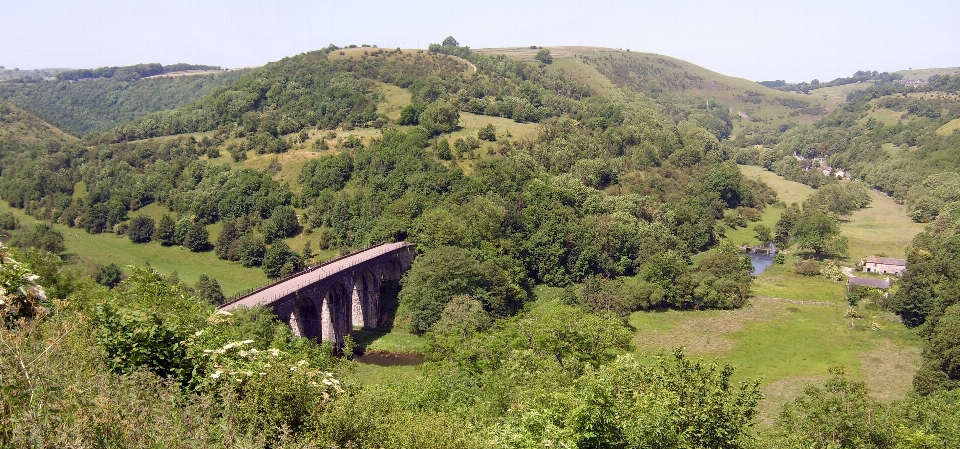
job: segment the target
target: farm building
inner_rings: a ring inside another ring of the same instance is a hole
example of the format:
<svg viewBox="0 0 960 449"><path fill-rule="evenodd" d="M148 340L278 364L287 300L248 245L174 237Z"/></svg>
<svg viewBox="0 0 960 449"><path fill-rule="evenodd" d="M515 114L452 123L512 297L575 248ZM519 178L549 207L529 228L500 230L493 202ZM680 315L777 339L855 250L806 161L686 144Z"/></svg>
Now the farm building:
<svg viewBox="0 0 960 449"><path fill-rule="evenodd" d="M906 260L904 259L889 258L885 257L870 256L866 258L863 268L863 272L869 272L885 274L892 274L901 275L906 268Z"/></svg>

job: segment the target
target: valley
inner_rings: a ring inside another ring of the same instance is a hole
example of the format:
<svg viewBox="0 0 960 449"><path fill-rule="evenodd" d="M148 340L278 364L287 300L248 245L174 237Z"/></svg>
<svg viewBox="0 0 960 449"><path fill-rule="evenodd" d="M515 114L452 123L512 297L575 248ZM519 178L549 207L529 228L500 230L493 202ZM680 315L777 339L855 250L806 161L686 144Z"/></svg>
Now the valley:
<svg viewBox="0 0 960 449"><path fill-rule="evenodd" d="M853 81L796 93L729 76L669 56L608 48L568 46L471 49L450 37L424 50L333 45L242 70L194 73L214 66L145 64L50 72L60 79L0 84L0 226L5 236L0 273L0 446L73 445L143 446L174 438L204 447L951 447L960 440L960 384L953 353L959 341L960 193L960 86L953 68L896 72L926 83L900 83L888 73L858 72ZM360 267L320 292L300 287L287 297L289 306L220 309L229 298L377 242L409 242L413 265L369 281ZM849 275L884 281L889 275L856 271L867 256L902 259L907 271L885 288L847 287ZM742 247L776 243L773 264L755 277ZM51 410L41 418L32 410L37 402Z"/></svg>

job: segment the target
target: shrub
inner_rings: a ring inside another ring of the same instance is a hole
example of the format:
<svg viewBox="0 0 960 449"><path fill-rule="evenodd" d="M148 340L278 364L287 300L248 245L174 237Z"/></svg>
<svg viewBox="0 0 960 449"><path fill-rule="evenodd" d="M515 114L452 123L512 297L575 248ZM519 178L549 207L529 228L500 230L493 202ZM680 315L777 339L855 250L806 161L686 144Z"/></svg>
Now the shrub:
<svg viewBox="0 0 960 449"><path fill-rule="evenodd" d="M482 128L478 132L478 137L480 140L484 140L493 142L496 141L496 128L493 124L489 124Z"/></svg>
<svg viewBox="0 0 960 449"><path fill-rule="evenodd" d="M815 276L821 274L821 270L820 265L817 261L810 259L803 259L795 262L795 267L794 271L798 274L806 276Z"/></svg>

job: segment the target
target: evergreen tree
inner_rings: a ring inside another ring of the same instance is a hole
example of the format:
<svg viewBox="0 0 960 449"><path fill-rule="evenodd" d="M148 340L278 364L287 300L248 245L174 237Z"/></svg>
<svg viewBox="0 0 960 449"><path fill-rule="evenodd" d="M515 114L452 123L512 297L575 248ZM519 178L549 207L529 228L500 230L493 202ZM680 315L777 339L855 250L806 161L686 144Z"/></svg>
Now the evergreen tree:
<svg viewBox="0 0 960 449"><path fill-rule="evenodd" d="M155 228L153 238L165 246L170 246L175 244L174 234L176 225L172 218L168 215L164 214Z"/></svg>
<svg viewBox="0 0 960 449"><path fill-rule="evenodd" d="M241 235L236 225L236 221L232 219L223 221L223 226L216 242L215 252L218 258L225 260L234 260L230 250L232 245Z"/></svg>
<svg viewBox="0 0 960 449"><path fill-rule="evenodd" d="M302 253L302 257L304 264L308 263L313 257L312 245L309 239L305 244Z"/></svg>

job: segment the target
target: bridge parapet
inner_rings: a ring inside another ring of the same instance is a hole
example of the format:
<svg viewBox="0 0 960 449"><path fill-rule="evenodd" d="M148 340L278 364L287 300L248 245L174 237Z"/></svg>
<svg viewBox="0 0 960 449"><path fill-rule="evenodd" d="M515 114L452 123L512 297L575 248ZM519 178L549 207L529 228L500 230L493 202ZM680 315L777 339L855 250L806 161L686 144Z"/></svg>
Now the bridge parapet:
<svg viewBox="0 0 960 449"><path fill-rule="evenodd" d="M354 325L376 328L380 320L380 289L382 282L399 280L401 274L411 267L413 255L406 242L379 244L317 265L247 293L220 307L223 310L261 305L269 307L300 336L321 339L341 344L344 335L348 334Z"/></svg>

